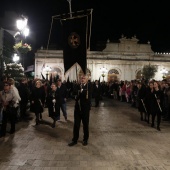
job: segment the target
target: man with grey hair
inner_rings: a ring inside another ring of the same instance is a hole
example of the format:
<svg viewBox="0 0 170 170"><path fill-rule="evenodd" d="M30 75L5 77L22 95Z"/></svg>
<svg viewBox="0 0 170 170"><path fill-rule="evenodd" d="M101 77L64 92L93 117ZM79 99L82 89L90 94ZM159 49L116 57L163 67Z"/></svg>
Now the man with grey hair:
<svg viewBox="0 0 170 170"><path fill-rule="evenodd" d="M91 106L91 85L92 84L88 83L88 77L84 75L84 76L81 77L81 84L79 85L78 92L77 96L75 97L76 103L75 101L74 118L73 136L71 143L68 144L68 146L72 146L76 145L79 137L79 131L81 122L82 120L83 126L83 130L84 134L83 139L83 143L82 143L85 147L88 143L89 135L89 118Z"/></svg>

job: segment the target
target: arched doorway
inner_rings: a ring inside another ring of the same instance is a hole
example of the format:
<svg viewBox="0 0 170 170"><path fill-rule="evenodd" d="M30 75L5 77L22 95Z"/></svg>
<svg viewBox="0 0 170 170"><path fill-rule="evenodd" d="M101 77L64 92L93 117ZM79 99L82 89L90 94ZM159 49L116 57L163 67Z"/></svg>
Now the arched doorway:
<svg viewBox="0 0 170 170"><path fill-rule="evenodd" d="M136 74L136 78L137 80L141 80L143 76L142 74L142 70L138 70Z"/></svg>
<svg viewBox="0 0 170 170"><path fill-rule="evenodd" d="M61 80L62 74L62 73L60 69L61 68L55 67L52 69L52 75L54 79L56 79L60 78Z"/></svg>
<svg viewBox="0 0 170 170"><path fill-rule="evenodd" d="M119 71L116 69L111 69L110 71L109 69L108 76L108 82L112 81L116 81L119 80Z"/></svg>

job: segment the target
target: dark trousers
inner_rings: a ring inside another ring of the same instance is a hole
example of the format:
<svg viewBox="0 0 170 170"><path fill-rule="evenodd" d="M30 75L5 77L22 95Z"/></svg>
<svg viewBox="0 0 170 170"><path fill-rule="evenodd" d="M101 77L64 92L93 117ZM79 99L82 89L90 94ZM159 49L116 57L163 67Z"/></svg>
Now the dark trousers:
<svg viewBox="0 0 170 170"><path fill-rule="evenodd" d="M20 117L22 118L26 116L27 104L29 102L24 101L22 102L20 102Z"/></svg>
<svg viewBox="0 0 170 170"><path fill-rule="evenodd" d="M152 125L154 125L156 115L157 117L157 127L159 127L161 122L161 113L160 112L156 114L152 114Z"/></svg>
<svg viewBox="0 0 170 170"><path fill-rule="evenodd" d="M36 114L35 112L36 120L36 124L38 124L40 120L40 113L38 111Z"/></svg>
<svg viewBox="0 0 170 170"><path fill-rule="evenodd" d="M10 133L15 132L15 128L16 116L15 107L14 110L13 108L11 112L9 112L3 111L3 116L1 130L1 135L5 135L4 136L6 135L6 130L8 121L10 121L11 127L10 132L12 132Z"/></svg>
<svg viewBox="0 0 170 170"><path fill-rule="evenodd" d="M100 98L98 95L96 98L95 96L95 105L96 107L99 106L99 102Z"/></svg>
<svg viewBox="0 0 170 170"><path fill-rule="evenodd" d="M74 124L73 133L73 137L72 141L77 142L77 141L79 137L79 133L81 121L82 121L83 125L83 133L84 131L83 141L88 141L89 135L89 115L90 111L89 110L85 112L76 112L76 109L74 112Z"/></svg>

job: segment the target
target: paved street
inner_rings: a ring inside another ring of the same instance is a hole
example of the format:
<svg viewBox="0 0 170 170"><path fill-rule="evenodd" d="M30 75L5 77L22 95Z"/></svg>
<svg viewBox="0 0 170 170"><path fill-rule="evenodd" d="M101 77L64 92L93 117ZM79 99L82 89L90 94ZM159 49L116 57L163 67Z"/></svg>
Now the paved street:
<svg viewBox="0 0 170 170"><path fill-rule="evenodd" d="M140 121L140 117L136 108L132 108L129 104L111 99L103 100L99 108L93 107L92 106L90 118L90 132L89 143L86 147L81 144L83 137L82 126L80 130L80 137L77 145L70 147L68 145L72 138L73 120L74 101L68 101L67 105L68 115L68 122L65 122L64 117L61 115L61 121L56 123L56 129L51 127L52 120L48 117L47 110L43 113L43 119L40 125L35 126L34 114L29 112L30 116L27 121L17 123L16 133L12 135L8 134L5 138L0 138L0 170L81 170L170 170L170 122L161 122L161 131L157 131L155 128L151 128L146 122Z"/></svg>

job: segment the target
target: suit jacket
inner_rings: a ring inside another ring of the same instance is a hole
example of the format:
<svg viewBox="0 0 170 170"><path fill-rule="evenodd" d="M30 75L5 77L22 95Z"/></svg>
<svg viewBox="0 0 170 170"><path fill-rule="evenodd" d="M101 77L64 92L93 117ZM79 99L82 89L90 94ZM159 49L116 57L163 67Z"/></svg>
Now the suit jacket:
<svg viewBox="0 0 170 170"><path fill-rule="evenodd" d="M85 85L80 85L79 88L78 93L79 93L76 99L75 109L77 109L77 111L80 111L84 113L87 111L88 112L91 108L91 93L92 93L91 89L91 85L92 84L88 83Z"/></svg>
<svg viewBox="0 0 170 170"><path fill-rule="evenodd" d="M94 96L95 98L99 98L99 100L102 92L101 86L99 85L98 84L98 88L95 84L93 90Z"/></svg>
<svg viewBox="0 0 170 170"><path fill-rule="evenodd" d="M57 91L56 91L58 98L58 100L59 104L63 104L67 102L65 100L67 97L67 90L66 85L62 84L59 89L59 87L57 87Z"/></svg>

